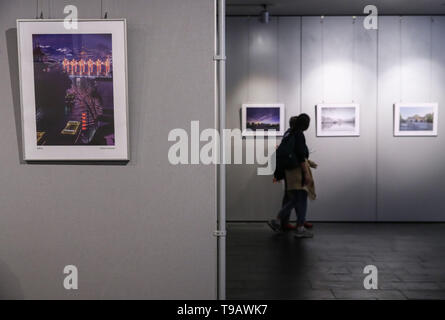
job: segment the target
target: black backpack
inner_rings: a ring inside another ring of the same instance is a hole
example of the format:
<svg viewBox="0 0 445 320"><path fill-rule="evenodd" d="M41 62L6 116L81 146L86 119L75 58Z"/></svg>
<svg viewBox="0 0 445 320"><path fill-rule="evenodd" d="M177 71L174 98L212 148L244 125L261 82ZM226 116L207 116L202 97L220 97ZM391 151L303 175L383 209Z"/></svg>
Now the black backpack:
<svg viewBox="0 0 445 320"><path fill-rule="evenodd" d="M296 168L298 166L298 162L297 157L295 151L295 134L289 132L283 137L282 141L276 151L276 166L274 174L275 179L279 181L284 179L285 174L285 170Z"/></svg>

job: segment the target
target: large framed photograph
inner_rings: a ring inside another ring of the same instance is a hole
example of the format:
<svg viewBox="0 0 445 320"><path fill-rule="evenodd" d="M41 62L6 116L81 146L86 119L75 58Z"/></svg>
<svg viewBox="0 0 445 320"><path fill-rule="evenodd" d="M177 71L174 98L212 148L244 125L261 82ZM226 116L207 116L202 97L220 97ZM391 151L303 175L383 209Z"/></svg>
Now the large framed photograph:
<svg viewBox="0 0 445 320"><path fill-rule="evenodd" d="M437 136L438 132L438 103L396 103L394 109L394 136Z"/></svg>
<svg viewBox="0 0 445 320"><path fill-rule="evenodd" d="M242 132L243 136L283 136L285 129L285 123L284 104L242 104Z"/></svg>
<svg viewBox="0 0 445 320"><path fill-rule="evenodd" d="M317 131L317 136L321 137L342 136L360 136L360 108L359 104L318 104L316 107Z"/></svg>
<svg viewBox="0 0 445 320"><path fill-rule="evenodd" d="M129 161L127 83L126 21L122 19L112 20L78 20L78 29L65 29L63 20L37 20L17 20L19 57L24 161L53 160L82 160L101 161L106 160Z"/></svg>

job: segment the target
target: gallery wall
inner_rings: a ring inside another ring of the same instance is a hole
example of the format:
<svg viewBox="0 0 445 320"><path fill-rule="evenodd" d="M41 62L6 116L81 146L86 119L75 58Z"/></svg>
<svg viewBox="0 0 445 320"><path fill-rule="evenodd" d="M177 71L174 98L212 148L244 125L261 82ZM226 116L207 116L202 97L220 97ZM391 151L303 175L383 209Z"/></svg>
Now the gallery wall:
<svg viewBox="0 0 445 320"><path fill-rule="evenodd" d="M216 238L212 235L216 225L216 188L215 168L211 166L173 166L168 163L168 132L175 127L189 130L191 120L199 120L202 127L214 127L214 37L213 1L203 0L103 0L62 1L54 0L0 0L0 93L2 114L0 118L0 298L115 299L216 299ZM126 18L128 29L128 75L131 161L127 164L110 165L91 163L26 164L21 159L21 131L16 32L16 18L34 18L42 12L45 18L64 18L63 9L68 3L78 6L80 18L99 18L108 11L108 18ZM79 289L68 291L63 288L64 266L74 264L79 269Z"/></svg>
<svg viewBox="0 0 445 320"><path fill-rule="evenodd" d="M368 30L363 27L363 17L313 17L272 17L269 24L262 24L257 17L229 17L227 23L228 128L240 128L240 108L243 103L284 103L286 107L286 124L291 116L304 112L311 116L313 123L306 136L312 158L320 167L314 172L318 197L309 207L308 219L316 221L445 221L445 201L442 195L445 190L445 139L443 135L445 128L445 112L440 111L445 99L445 61L442 38L445 31L445 16L389 16L379 17L379 30ZM272 176L257 176L256 165L232 165L227 168L227 197L228 219L234 221L263 221L275 216L280 206L283 189L282 184L272 184ZM435 137L393 137L393 106L394 102L439 102L439 135ZM315 137L315 104L322 103L359 103L361 110L360 137Z"/></svg>

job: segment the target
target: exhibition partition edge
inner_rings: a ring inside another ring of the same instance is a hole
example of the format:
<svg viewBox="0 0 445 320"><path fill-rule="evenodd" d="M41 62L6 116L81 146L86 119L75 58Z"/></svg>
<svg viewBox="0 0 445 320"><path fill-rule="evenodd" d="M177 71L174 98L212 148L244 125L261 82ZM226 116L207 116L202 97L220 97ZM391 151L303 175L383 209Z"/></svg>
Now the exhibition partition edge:
<svg viewBox="0 0 445 320"><path fill-rule="evenodd" d="M226 125L226 87L225 83L226 79L225 68L226 68L225 37L225 21L226 17L225 10L226 5L225 0L215 0L217 3L217 10L215 10L217 25L215 31L217 34L215 62L217 60L217 94L218 100L217 104L218 110L218 123L219 132L222 133ZM218 294L217 296L219 300L225 300L226 296L226 208L226 174L224 161L220 161L218 168L218 184L217 188L218 196L218 230L214 232L218 240L218 281L217 286ZM225 159L225 146L224 139L221 139L220 148L220 159Z"/></svg>

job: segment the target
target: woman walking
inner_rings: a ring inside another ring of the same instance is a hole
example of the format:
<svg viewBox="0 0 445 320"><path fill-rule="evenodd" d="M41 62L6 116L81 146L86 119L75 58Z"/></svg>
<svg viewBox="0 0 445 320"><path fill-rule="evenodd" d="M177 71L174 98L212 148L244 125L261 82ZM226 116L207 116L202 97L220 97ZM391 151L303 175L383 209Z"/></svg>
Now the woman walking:
<svg viewBox="0 0 445 320"><path fill-rule="evenodd" d="M310 117L306 114L300 114L299 116L290 118L290 128L286 133L282 140L293 138L294 144L293 148L294 156L297 162L295 168L289 168L284 170L284 176L288 201L282 207L276 219L271 220L267 223L274 231L281 231L288 223L291 210L295 209L297 216L297 225L295 237L300 238L308 238L313 237L313 233L307 230L304 226L306 221L307 203L308 197L314 200L316 197L313 177L310 168L316 168L317 164L309 160L309 153L305 138L304 133L309 127L310 123Z"/></svg>

